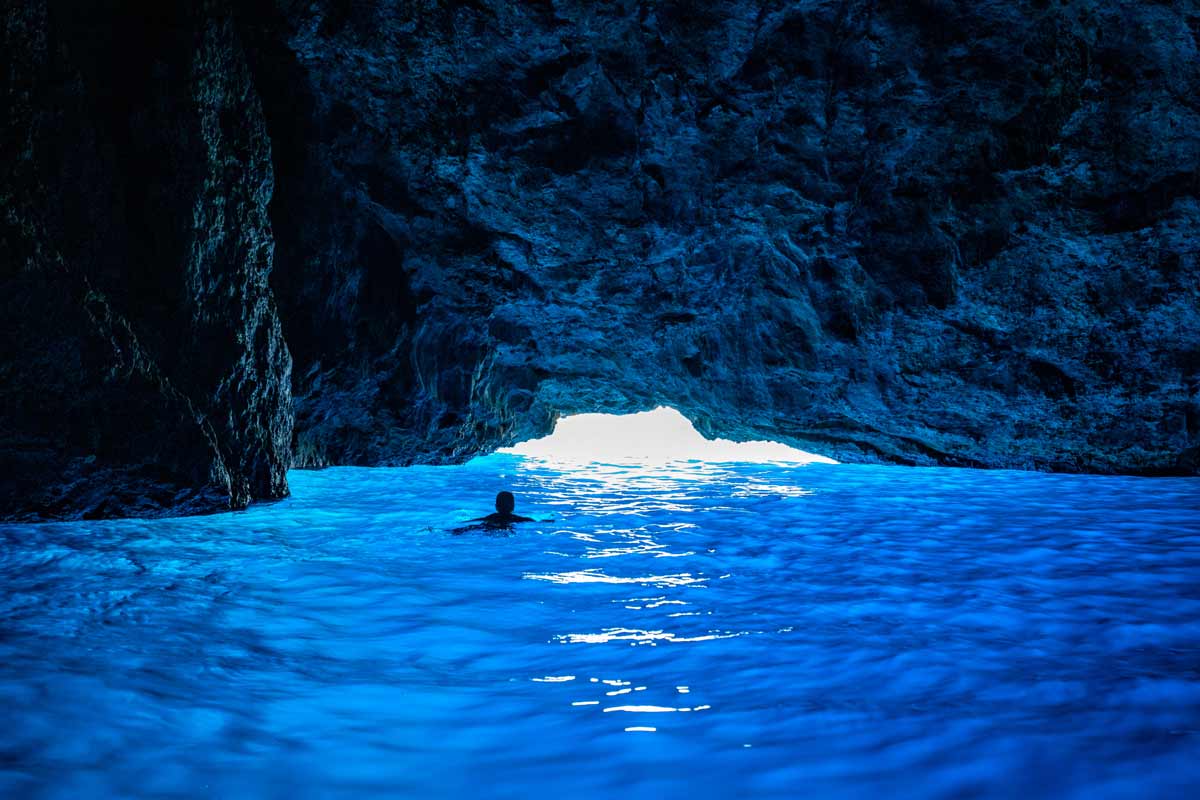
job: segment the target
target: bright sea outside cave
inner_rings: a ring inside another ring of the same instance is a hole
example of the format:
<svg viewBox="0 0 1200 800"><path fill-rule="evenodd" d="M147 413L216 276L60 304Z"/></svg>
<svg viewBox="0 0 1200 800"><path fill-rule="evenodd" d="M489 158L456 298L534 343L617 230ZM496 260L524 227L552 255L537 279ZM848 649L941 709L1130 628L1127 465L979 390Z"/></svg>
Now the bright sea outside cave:
<svg viewBox="0 0 1200 800"><path fill-rule="evenodd" d="M456 466L292 471L292 497L241 512L186 518L58 523L0 527L3 634L0 638L0 793L5 797L737 797L1185 797L1195 787L1200 747L1200 480L837 464L784 447L705 443L676 411L626 417L632 428L623 442L621 419L561 420L557 436ZM539 520L499 530L471 527L502 488L515 493L518 512Z"/></svg>

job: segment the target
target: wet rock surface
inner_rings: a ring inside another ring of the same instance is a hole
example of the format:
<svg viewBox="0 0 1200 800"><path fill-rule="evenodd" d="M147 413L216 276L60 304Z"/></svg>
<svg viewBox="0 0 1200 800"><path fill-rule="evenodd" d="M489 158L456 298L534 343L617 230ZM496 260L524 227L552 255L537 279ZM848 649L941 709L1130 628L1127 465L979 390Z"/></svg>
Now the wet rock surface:
<svg viewBox="0 0 1200 800"><path fill-rule="evenodd" d="M252 80L229 9L217 1L177 9L147 3L6 3L1 49L5 61L0 295L4 320L0 381L0 517L18 519L125 516L216 511L284 495L291 436L290 361L268 282L273 245L266 208L272 189L270 150Z"/></svg>
<svg viewBox="0 0 1200 800"><path fill-rule="evenodd" d="M785 3L665 3L280 4L281 46L257 48L281 188L272 209L281 254L274 278L297 363L297 462L308 464L454 460L548 430L554 414L676 406L708 433L734 438L775 438L842 459L1108 472L1194 472L1200 435L1197 233L1200 138L1198 11L1187 3L841 1Z"/></svg>
<svg viewBox="0 0 1200 800"><path fill-rule="evenodd" d="M0 514L18 518L208 510L283 495L285 466L454 462L549 430L557 414L676 406L710 436L776 439L844 460L1105 472L1194 474L1200 464L1200 103L1200 13L1192 3L1014 2L949 3L942 0L676 3L209 2L183 10L97 0L4 5L3 304L0 446L5 482Z"/></svg>

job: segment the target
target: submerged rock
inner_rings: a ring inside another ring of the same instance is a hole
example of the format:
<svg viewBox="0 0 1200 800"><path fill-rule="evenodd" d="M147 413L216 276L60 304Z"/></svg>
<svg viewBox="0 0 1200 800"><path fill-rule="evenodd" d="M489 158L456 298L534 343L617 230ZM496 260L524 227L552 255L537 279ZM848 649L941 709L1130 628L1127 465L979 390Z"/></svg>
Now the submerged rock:
<svg viewBox="0 0 1200 800"><path fill-rule="evenodd" d="M284 467L457 461L548 431L559 414L675 406L710 436L778 440L843 460L1105 472L1194 474L1200 466L1200 200L1199 17L1184 4L825 0L693 3L489 2L424 4L210 0L178 9L143 3L40 1L5 5L3 28L3 355L0 379L1 516L24 518L218 509L285 494Z"/></svg>

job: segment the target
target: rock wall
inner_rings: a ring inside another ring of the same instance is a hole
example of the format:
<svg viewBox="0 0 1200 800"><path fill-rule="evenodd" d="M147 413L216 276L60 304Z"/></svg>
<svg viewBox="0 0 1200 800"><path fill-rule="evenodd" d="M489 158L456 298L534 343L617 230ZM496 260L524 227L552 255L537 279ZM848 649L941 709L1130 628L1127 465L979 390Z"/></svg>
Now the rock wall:
<svg viewBox="0 0 1200 800"><path fill-rule="evenodd" d="M155 5L144 0L4 0L0 287L6 322L0 342L0 518L207 511L285 494L284 466L452 462L549 430L557 414L676 406L712 436L777 439L845 460L1152 474L1195 474L1200 468L1200 90L1200 11L1193 2L842 0L680 2L287 0Z"/></svg>
<svg viewBox="0 0 1200 800"><path fill-rule="evenodd" d="M23 0L5 4L0 49L5 64L0 193L0 312L5 320L0 345L0 518L29 519L193 513L246 506L251 500L284 496L291 439L290 360L268 283L273 247L267 208L274 180L261 109L232 17L223 3L176 4Z"/></svg>
<svg viewBox="0 0 1200 800"><path fill-rule="evenodd" d="M1195 472L1200 431L1199 205L1200 129L1200 11L1191 3L807 0L803 2L562 2L279 4L272 45L256 48L281 185L273 209L280 263L273 277L296 358L297 461L305 465L453 460L547 430L555 413L676 406L712 435L778 439L843 459L1107 472Z"/></svg>

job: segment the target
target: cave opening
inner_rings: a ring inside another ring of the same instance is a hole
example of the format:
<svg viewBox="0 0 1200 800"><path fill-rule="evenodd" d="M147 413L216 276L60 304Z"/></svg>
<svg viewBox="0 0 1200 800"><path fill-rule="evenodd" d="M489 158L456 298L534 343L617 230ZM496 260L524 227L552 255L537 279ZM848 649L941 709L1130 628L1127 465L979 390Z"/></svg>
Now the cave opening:
<svg viewBox="0 0 1200 800"><path fill-rule="evenodd" d="M498 451L562 464L615 463L655 464L684 461L720 463L838 463L828 457L800 450L779 442L761 440L740 442L723 439L707 439L698 431L690 420L673 407L660 406L652 410L628 414L584 413L559 417L550 436L525 441Z"/></svg>

